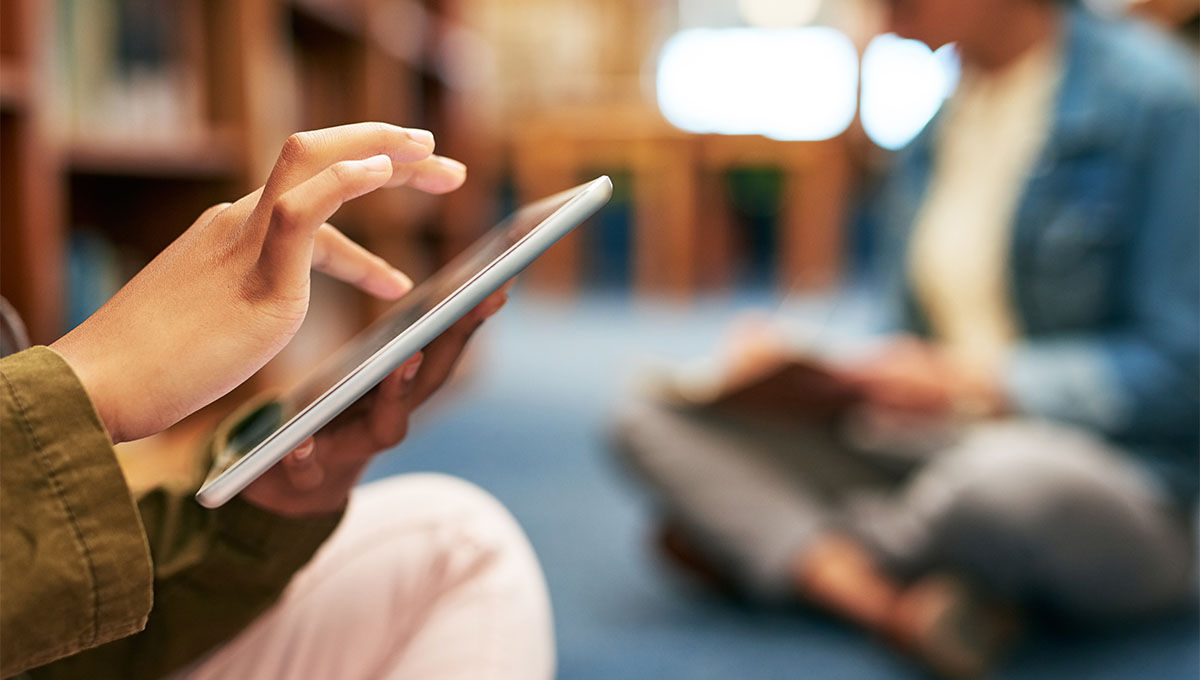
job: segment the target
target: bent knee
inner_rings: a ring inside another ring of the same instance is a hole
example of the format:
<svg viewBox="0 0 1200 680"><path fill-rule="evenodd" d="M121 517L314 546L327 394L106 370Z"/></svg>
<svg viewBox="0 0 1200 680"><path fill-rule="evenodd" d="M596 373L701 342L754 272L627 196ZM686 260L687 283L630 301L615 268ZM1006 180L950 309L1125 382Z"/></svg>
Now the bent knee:
<svg viewBox="0 0 1200 680"><path fill-rule="evenodd" d="M362 525L394 524L396 530L411 531L415 526L438 534L452 541L472 543L491 551L532 551L522 528L506 507L489 492L469 481L441 473L412 473L387 478L364 485L355 490L347 514L356 518L356 523Z"/></svg>
<svg viewBox="0 0 1200 680"><path fill-rule="evenodd" d="M1078 442L1067 442L1059 449L1036 447L963 451L962 466L931 523L938 557L1013 595L1041 599L1066 612L1122 615L1162 607L1175 593L1187 561L1187 549L1168 514L1156 500L1152 488L1142 485L1133 466L1100 449L1090 452L1077 448Z"/></svg>
<svg viewBox="0 0 1200 680"><path fill-rule="evenodd" d="M387 478L357 488L342 528L355 531L355 546L373 546L389 564L386 577L395 581L394 592L417 591L420 602L446 612L443 616L470 616L472 634L495 646L495 667L508 669L496 677L552 677L554 665L554 635L549 596L542 568L525 533L508 509L490 493L466 480L440 473L416 473ZM384 552L379 547L389 544L391 550Z"/></svg>
<svg viewBox="0 0 1200 680"><path fill-rule="evenodd" d="M1120 453L1112 450L1103 442L1084 432L1051 424L1018 422L980 428L934 465L928 478L940 491L948 516L963 515L977 522L1027 533L1081 521L1086 523L1093 514L1136 501L1143 501L1151 495L1139 470Z"/></svg>

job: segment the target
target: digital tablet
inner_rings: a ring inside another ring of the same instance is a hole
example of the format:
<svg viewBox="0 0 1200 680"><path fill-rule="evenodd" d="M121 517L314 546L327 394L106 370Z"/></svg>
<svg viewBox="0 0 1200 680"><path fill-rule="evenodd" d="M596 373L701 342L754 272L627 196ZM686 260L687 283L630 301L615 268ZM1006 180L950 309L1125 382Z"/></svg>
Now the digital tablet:
<svg viewBox="0 0 1200 680"><path fill-rule="evenodd" d="M406 360L428 344L545 252L548 248L602 207L611 198L612 184L608 177L601 178L519 209L439 271L397 301L395 305L312 373L279 398L258 409L235 427L196 498L203 505L212 509L225 503L369 391Z"/></svg>

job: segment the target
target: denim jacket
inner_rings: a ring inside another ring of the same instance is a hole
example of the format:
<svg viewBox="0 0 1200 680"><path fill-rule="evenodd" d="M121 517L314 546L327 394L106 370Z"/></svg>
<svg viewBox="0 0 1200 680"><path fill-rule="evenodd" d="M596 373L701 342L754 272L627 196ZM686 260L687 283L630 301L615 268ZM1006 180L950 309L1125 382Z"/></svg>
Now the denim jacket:
<svg viewBox="0 0 1200 680"><path fill-rule="evenodd" d="M1063 24L1064 71L1049 138L1024 186L1010 243L1010 298L1023 335L1003 371L1010 401L1021 414L1077 424L1106 437L1131 452L1161 479L1176 499L1191 503L1200 489L1200 107L1191 63L1182 50L1144 26L1108 22L1079 9L1068 13ZM898 156L883 197L881 271L894 298L888 305L891 329L926 335L929 331L915 300L906 269L909 234L931 178L941 117L937 118Z"/></svg>

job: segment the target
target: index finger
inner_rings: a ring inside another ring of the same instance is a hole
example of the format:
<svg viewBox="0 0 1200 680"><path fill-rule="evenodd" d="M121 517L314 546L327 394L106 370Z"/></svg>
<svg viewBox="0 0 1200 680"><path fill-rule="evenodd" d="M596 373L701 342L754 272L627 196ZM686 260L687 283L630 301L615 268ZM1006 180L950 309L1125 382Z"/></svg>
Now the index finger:
<svg viewBox="0 0 1200 680"><path fill-rule="evenodd" d="M341 161L360 160L380 155L388 155L394 164L413 163L430 157L435 147L434 135L426 130L405 128L380 122L366 122L296 133L290 136L284 145L264 189L266 196L278 196L314 176L327 167Z"/></svg>

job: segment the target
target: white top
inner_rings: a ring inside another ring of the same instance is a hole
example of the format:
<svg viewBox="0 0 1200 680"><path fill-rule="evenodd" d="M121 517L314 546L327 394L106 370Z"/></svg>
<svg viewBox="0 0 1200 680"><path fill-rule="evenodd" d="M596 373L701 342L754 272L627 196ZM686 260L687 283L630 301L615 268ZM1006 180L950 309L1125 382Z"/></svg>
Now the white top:
<svg viewBox="0 0 1200 680"><path fill-rule="evenodd" d="M1010 296L1010 243L1016 212L1028 178L1049 135L1056 94L1059 88L1061 63L1057 45L1044 45L1032 49L1000 72L964 71L960 85L947 107L936 147L933 173L923 206L917 216L909 254L909 269L915 292L936 338L960 358L982 368L997 367L1020 332Z"/></svg>

